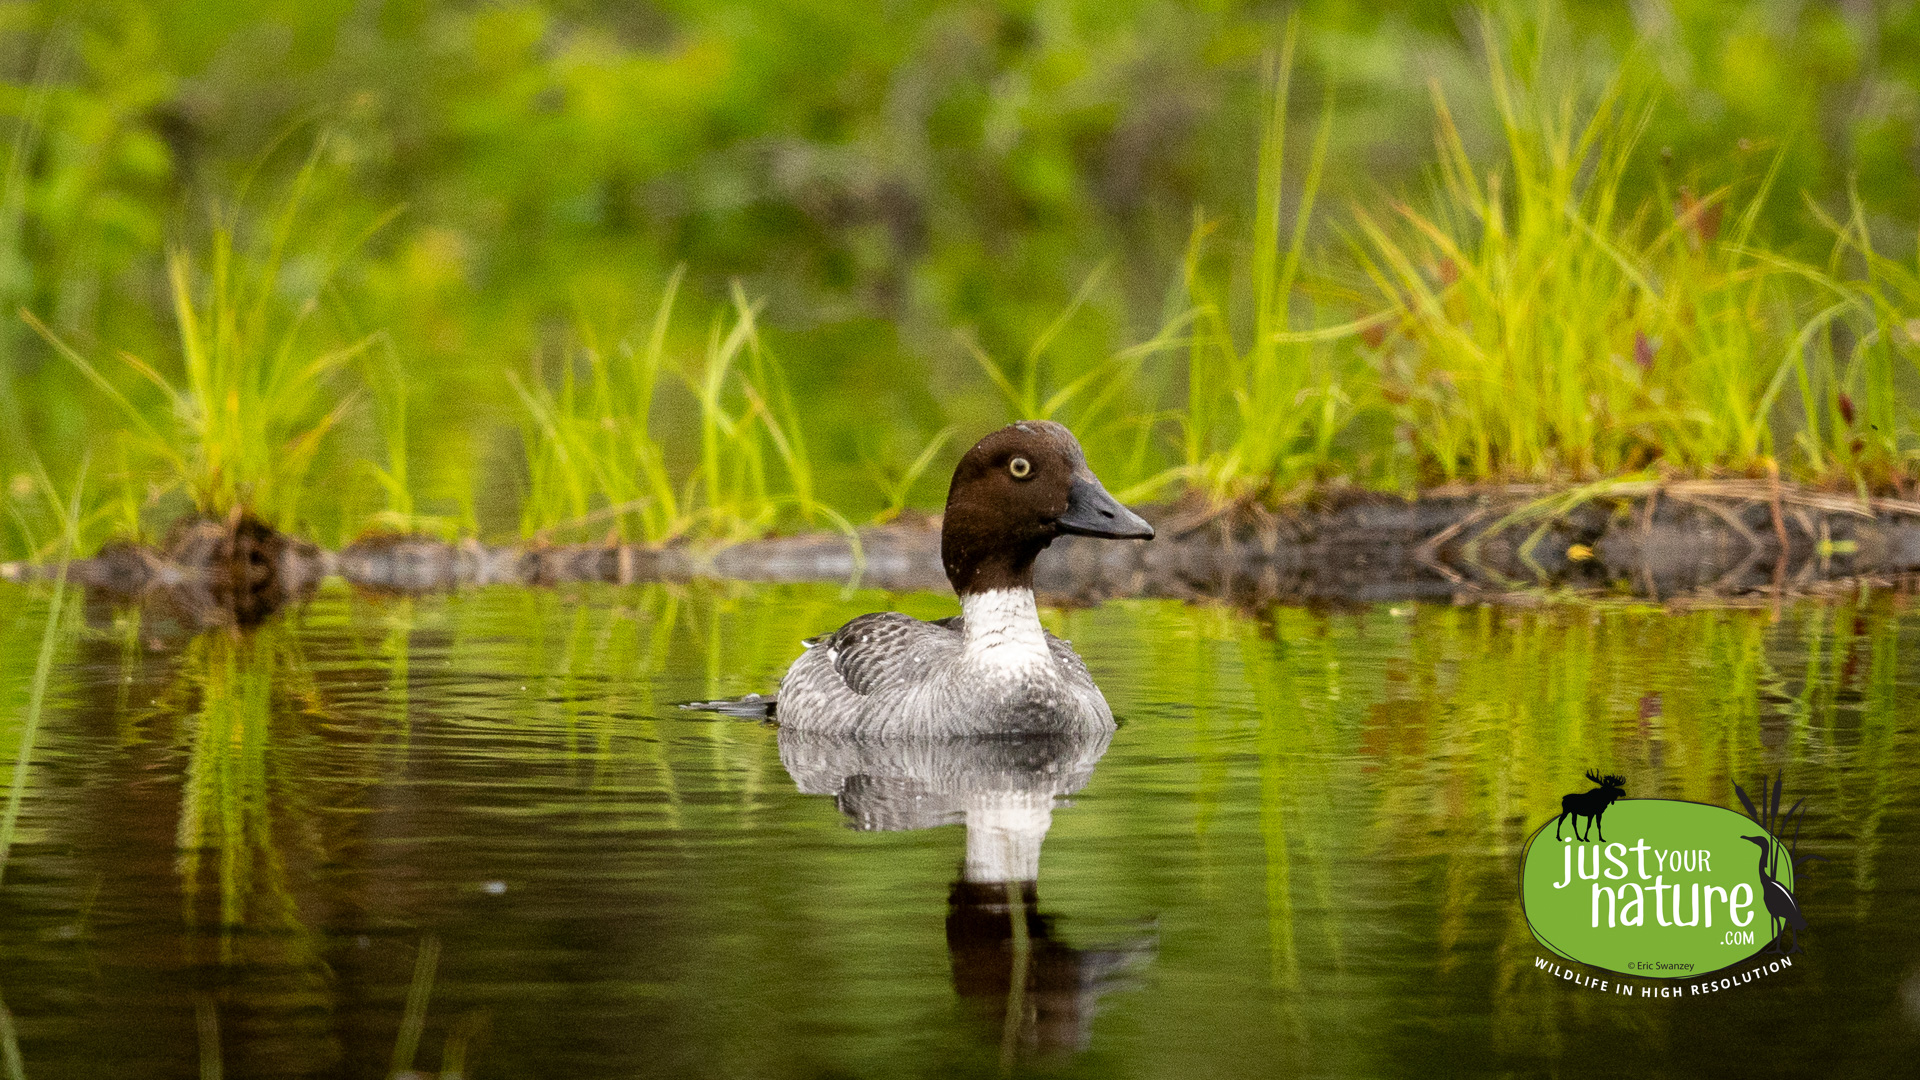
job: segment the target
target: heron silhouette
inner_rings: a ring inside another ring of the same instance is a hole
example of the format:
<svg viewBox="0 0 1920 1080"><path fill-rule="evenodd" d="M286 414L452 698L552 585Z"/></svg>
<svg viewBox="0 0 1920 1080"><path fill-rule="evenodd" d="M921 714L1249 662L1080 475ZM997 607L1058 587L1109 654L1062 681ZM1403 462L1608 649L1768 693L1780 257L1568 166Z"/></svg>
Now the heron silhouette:
<svg viewBox="0 0 1920 1080"><path fill-rule="evenodd" d="M1773 942L1777 951L1783 953L1803 951L1797 943L1797 932L1807 927L1807 921L1801 913L1792 893L1775 878L1768 868L1768 859L1773 842L1768 836L1743 836L1742 838L1758 845L1760 849L1758 865L1764 902L1772 920ZM1791 950L1782 945L1780 939L1786 932L1782 925L1793 932Z"/></svg>

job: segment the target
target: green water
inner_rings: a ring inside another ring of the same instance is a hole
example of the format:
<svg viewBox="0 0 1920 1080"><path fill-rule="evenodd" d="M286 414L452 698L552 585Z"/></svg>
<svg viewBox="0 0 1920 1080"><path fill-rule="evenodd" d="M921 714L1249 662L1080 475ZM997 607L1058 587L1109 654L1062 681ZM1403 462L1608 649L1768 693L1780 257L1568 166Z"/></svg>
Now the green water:
<svg viewBox="0 0 1920 1080"><path fill-rule="evenodd" d="M966 826L862 832L846 813L897 812L913 798L878 764L841 799L798 791L774 728L677 711L673 702L771 688L804 636L876 607L947 615L951 599L789 586L477 591L412 601L329 592L249 634L188 637L156 616L76 604L58 658L0 897L0 1077L378 1076L461 1067L472 1077L1322 1076L1615 1075L1903 1075L1920 1050L1920 864L1920 620L1899 596L1751 611L1413 606L1247 613L1142 600L1046 615L1086 658L1124 723L1053 809L1035 884L1010 890L1029 918L1012 921L1007 886L963 883ZM1620 999L1543 974L1518 903L1518 861L1525 841L1592 767L1627 776L1629 793L1735 805L1731 787L1783 772L1787 800L1808 799L1799 898L1810 924L1791 968L1731 992L1684 1000ZM0 774L10 776L49 596L0 586Z"/></svg>

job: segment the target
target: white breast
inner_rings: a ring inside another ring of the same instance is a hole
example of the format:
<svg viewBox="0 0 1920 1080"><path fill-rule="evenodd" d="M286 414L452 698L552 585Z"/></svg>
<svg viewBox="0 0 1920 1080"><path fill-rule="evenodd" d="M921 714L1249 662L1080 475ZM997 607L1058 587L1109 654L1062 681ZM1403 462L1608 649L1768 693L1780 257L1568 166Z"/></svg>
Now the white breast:
<svg viewBox="0 0 1920 1080"><path fill-rule="evenodd" d="M1038 614L1033 593L1027 589L1007 589L966 594L961 597L964 627L965 655L970 664L991 670L1014 673L1052 666L1053 661Z"/></svg>

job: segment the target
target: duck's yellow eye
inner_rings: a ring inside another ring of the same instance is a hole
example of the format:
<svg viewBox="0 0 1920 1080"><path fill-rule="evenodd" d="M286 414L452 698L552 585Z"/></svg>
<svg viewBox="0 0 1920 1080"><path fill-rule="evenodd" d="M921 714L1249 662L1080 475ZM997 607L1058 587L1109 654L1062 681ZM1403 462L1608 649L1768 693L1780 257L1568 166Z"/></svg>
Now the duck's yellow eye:
<svg viewBox="0 0 1920 1080"><path fill-rule="evenodd" d="M1021 457L1014 457L1009 462L1008 467L1011 475L1017 479L1025 479L1031 474L1032 466L1028 459Z"/></svg>

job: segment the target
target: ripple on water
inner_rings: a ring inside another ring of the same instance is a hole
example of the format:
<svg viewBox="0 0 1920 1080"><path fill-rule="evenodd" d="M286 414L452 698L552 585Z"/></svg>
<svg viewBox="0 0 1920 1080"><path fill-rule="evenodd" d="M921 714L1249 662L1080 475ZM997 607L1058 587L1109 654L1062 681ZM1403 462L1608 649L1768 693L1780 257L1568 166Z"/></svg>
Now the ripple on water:
<svg viewBox="0 0 1920 1080"><path fill-rule="evenodd" d="M1446 1075L1551 1072L1602 1059L1626 1075L1680 1075L1758 1060L1775 1071L1892 1074L1920 1048L1914 1001L1916 890L1920 621L1891 596L1766 612L1550 607L1522 610L1406 605L1331 612L1279 607L1254 613L1135 600L1045 616L1086 658L1124 723L1087 768L1037 749L1018 767L977 757L872 755L798 785L772 726L680 713L674 704L772 688L803 637L867 609L945 615L952 600L807 587L646 587L379 599L332 591L252 632L152 643L129 614L95 611L62 645L0 894L0 991L29 1076L201 1076L203 1040L216 1040L227 1075L378 1075L464 1059L473 1075L1000 1075L1004 1065L1088 1076ZM1803 908L1813 926L1792 974L1740 992L1654 1008L1571 989L1538 975L1514 883L1525 838L1596 765L1629 776L1630 793L1728 804L1732 785L1782 771L1790 798L1809 799ZM8 586L0 649L0 751L13 760L46 597ZM1036 882L993 880L1024 861L1038 854Z"/></svg>

